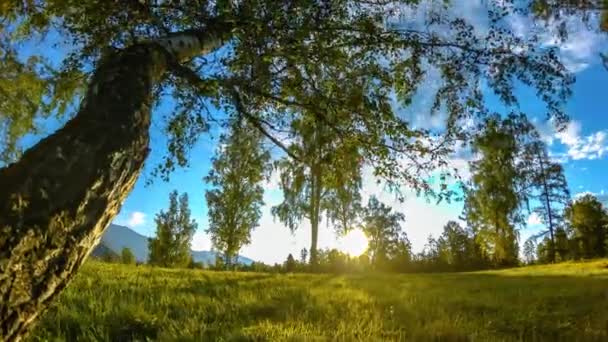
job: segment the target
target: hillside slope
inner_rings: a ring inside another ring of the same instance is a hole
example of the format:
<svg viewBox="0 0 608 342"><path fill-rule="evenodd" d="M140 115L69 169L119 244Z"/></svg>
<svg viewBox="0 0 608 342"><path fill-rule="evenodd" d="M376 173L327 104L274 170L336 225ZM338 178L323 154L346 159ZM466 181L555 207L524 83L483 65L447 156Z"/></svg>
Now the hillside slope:
<svg viewBox="0 0 608 342"><path fill-rule="evenodd" d="M573 263L488 272L390 275L368 274L343 276L300 274L293 275L161 269L89 262L61 295L57 304L47 312L31 337L32 341L55 340L110 340L115 341L148 340L170 341L177 340L200 341L236 340L253 341L481 341L608 341L608 259L587 263Z"/></svg>
<svg viewBox="0 0 608 342"><path fill-rule="evenodd" d="M103 245L119 256L123 248L130 248L138 261L145 262L148 260L148 238L127 227L113 224L110 224L104 233L101 239L100 245ZM212 251L191 251L194 261L210 265L215 263L216 253ZM254 260L241 256L238 257L238 262L247 265L251 264Z"/></svg>

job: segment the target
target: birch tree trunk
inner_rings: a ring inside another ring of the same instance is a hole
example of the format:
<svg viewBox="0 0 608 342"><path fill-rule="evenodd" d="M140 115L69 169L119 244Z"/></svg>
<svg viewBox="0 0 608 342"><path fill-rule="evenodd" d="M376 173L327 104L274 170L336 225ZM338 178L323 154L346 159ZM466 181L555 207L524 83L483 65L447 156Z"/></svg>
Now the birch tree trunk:
<svg viewBox="0 0 608 342"><path fill-rule="evenodd" d="M217 45L220 41L214 40L205 45L194 34L187 33L136 45L113 53L102 59L91 80L85 97L76 116L62 128L27 151L19 161L0 170L0 341L17 341L22 339L35 320L66 285L98 242L104 230L119 211L124 200L134 186L148 154L151 96L153 86L161 80L171 58L183 59L194 54L203 54Z"/></svg>

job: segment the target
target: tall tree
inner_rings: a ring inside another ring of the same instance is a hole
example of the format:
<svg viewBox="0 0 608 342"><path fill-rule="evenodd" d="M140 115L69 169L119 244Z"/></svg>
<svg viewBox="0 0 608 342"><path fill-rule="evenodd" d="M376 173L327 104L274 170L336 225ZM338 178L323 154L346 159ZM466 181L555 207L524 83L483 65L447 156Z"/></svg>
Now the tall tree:
<svg viewBox="0 0 608 342"><path fill-rule="evenodd" d="M226 268L232 266L242 246L250 243L251 232L256 227L261 216L261 207L264 203L262 182L267 174L270 155L268 151L262 148L262 135L245 121L238 119L232 122L229 133L220 137L220 148L217 156L213 159L212 168L205 180L215 188L206 191L206 198L208 206L209 226L206 232L210 234L213 246L224 255Z"/></svg>
<svg viewBox="0 0 608 342"><path fill-rule="evenodd" d="M608 217L608 212L601 202L594 196L589 193L575 200L566 208L565 215L568 222L573 231L573 237L581 251L581 255L587 258L600 257L606 256L607 247L606 245Z"/></svg>
<svg viewBox="0 0 608 342"><path fill-rule="evenodd" d="M513 265L517 263L518 254L517 233L517 227L524 222L520 210L521 206L527 199L525 174L521 172L522 168L524 146L523 141L527 137L530 127L525 117L517 114L511 114L504 119L497 116L490 117L482 125L481 133L472 141L473 150L480 155L479 159L471 162L472 180L471 188L467 194L467 219L470 224L477 229L477 236L482 247L486 249L486 253L491 254L496 265Z"/></svg>
<svg viewBox="0 0 608 342"><path fill-rule="evenodd" d="M574 254L570 249L570 240L568 236L568 232L562 227L558 227L555 232L555 239L554 250L555 254L559 257L559 261L564 261L573 258Z"/></svg>
<svg viewBox="0 0 608 342"><path fill-rule="evenodd" d="M315 267L317 263L317 247L319 226L324 215L334 225L337 233L345 233L356 218L360 204L360 196L362 159L358 145L352 143L351 139L341 139L326 123L318 121L313 117L304 117L303 120L293 121L293 144L289 147L292 154L299 156L300 160L285 158L277 162L277 169L281 174L281 187L284 197L283 201L272 209L272 213L293 232L298 228L302 219L307 218L311 225L311 245L309 250L311 267Z"/></svg>
<svg viewBox="0 0 608 342"><path fill-rule="evenodd" d="M169 207L166 212L162 210L157 214L155 219L156 225L156 237L149 239L149 263L155 265L166 267L187 267L191 260L191 244L192 238L198 226L196 222L190 218L191 212L189 206L187 192L178 197L178 192L174 191L169 194L170 202Z"/></svg>
<svg viewBox="0 0 608 342"><path fill-rule="evenodd" d="M449 221L444 227L442 234L439 239L439 243L442 247L442 253L445 257L445 263L457 269L464 269L470 261L471 255L469 237L467 233L460 225L460 224L454 221Z"/></svg>
<svg viewBox="0 0 608 342"><path fill-rule="evenodd" d="M566 179L561 165L551 160L548 153L546 145L538 139L525 147L524 156L526 160L524 168L525 169L523 177L527 178L525 181L535 189L529 197L536 199L539 204L534 210L547 226L551 244L549 244L549 262L555 262L556 258L556 246L555 232L558 227L563 227L564 223L563 211L570 201L570 195Z"/></svg>
<svg viewBox="0 0 608 342"><path fill-rule="evenodd" d="M363 211L362 230L368 238L368 249L367 253L370 258L370 262L372 266L378 269L388 268L391 260L400 255L404 249L409 249L409 242L406 236L402 230L401 224L405 219L404 215L398 212L394 212L392 208L379 201L375 196L371 196Z"/></svg>
<svg viewBox="0 0 608 342"><path fill-rule="evenodd" d="M413 129L391 109L393 89L403 105L408 106L424 79L424 69L436 68L443 84L435 94L434 109L447 108L449 130L459 128L458 122L485 108L479 84L487 84L507 106L516 106L513 84L519 79L537 90L552 117L563 118L562 105L569 95L573 78L564 68L555 52L514 35L505 23L511 6L493 1L486 30L475 30L465 19L457 17L443 3L423 12L424 23L416 23L413 16L398 17L401 10L414 9L420 1L406 1L399 4L349 0L280 2L275 0L158 2L154 1L84 1L77 4L61 0L15 1L1 5L0 70L15 70L9 74L10 92L0 91L2 110L0 115L1 147L10 164L0 170L0 297L6 303L0 311L0 339L10 340L22 337L43 309L64 288L115 215L140 174L149 149L150 109L163 98L157 95L172 91L176 110L166 118L167 157L157 170L164 179L177 166L188 165L188 150L216 119L208 108L210 102L235 108L278 146L282 146L277 133L290 126L292 119L322 101L346 117L338 128L339 135L356 137L366 149L362 152L377 174L396 184L408 183L418 190L429 190L425 180L416 175L442 162L449 149L428 147L428 132ZM8 56L18 56L17 46L36 41L52 30L71 47L61 62L45 64L44 68ZM36 128L37 118L55 116L62 112L71 118L64 126L21 155L15 141ZM323 78L331 80L332 92L314 90L309 81ZM226 48L214 56L205 56L225 44Z"/></svg>
<svg viewBox="0 0 608 342"><path fill-rule="evenodd" d="M536 251L537 249L534 238L528 238L525 242L523 246L523 253L525 260L526 264L532 264L535 262L536 258Z"/></svg>

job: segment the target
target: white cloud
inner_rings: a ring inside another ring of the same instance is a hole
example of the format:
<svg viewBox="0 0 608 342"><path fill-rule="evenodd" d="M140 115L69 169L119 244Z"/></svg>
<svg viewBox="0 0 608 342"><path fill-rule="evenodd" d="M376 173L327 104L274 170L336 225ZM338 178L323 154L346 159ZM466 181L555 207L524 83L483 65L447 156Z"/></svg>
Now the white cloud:
<svg viewBox="0 0 608 342"><path fill-rule="evenodd" d="M547 144L552 145L555 139L555 128L551 120L543 120L535 117L531 119L531 122L535 127L540 136L541 140Z"/></svg>
<svg viewBox="0 0 608 342"><path fill-rule="evenodd" d="M533 226L542 224L542 221L539 215L535 212L534 212L528 217L527 221L527 225L529 226Z"/></svg>
<svg viewBox="0 0 608 342"><path fill-rule="evenodd" d="M602 158L606 154L608 153L608 136L607 131L598 131L586 136L581 135L582 128L580 122L572 120L563 132L558 132L554 135L562 144L567 146L568 149L566 153L567 157L574 160L588 159L590 160Z"/></svg>
<svg viewBox="0 0 608 342"><path fill-rule="evenodd" d="M603 157L608 151L608 144L606 131L598 131L588 136L581 138L577 144L570 146L568 153L572 158L576 160L583 159L598 159Z"/></svg>
<svg viewBox="0 0 608 342"><path fill-rule="evenodd" d="M130 227L134 227L142 225L145 223L145 217L146 217L145 213L137 211L131 213L127 222L127 223Z"/></svg>
<svg viewBox="0 0 608 342"><path fill-rule="evenodd" d="M560 53L561 61L567 69L574 73L584 70L593 64L600 62L599 55L606 47L606 38L604 34L589 28L598 26L597 22L590 22L589 26L581 22L580 17L574 16L564 21L566 29L568 33L568 37L565 41L560 38L559 32L562 21L554 21L543 24L535 21L532 17L520 15L512 15L508 17L508 22L515 35L525 38L533 35L537 35L543 47L557 47Z"/></svg>
<svg viewBox="0 0 608 342"><path fill-rule="evenodd" d="M459 176L465 181L470 179L471 178L471 174L469 164L470 159L466 158L453 158L448 161L448 166L453 169L457 170Z"/></svg>
<svg viewBox="0 0 608 342"><path fill-rule="evenodd" d="M200 229L194 234L191 244L192 251L193 250L197 251L206 250L210 250L212 246L211 245L211 241L207 233L206 233Z"/></svg>
<svg viewBox="0 0 608 342"><path fill-rule="evenodd" d="M601 34L590 30L579 23L577 24L572 22L568 24L573 28L570 31L568 40L562 43L548 44L557 46L561 50L564 65L571 71L576 73L585 69L594 61L599 61L598 55L603 49L605 40Z"/></svg>
<svg viewBox="0 0 608 342"><path fill-rule="evenodd" d="M596 194L590 191L585 191L577 193L573 196L575 200L576 200L584 196L589 195L596 196ZM581 188L580 185L579 188Z"/></svg>
<svg viewBox="0 0 608 342"><path fill-rule="evenodd" d="M608 206L608 195L606 194L605 194L604 190L601 190L600 193L595 193L590 191L586 191L580 192L576 194L573 196L575 201L586 195L590 195L595 197L606 206Z"/></svg>
<svg viewBox="0 0 608 342"><path fill-rule="evenodd" d="M581 129L581 125L579 121L572 120L568 124L565 130L561 132L557 132L555 135L562 143L569 146L578 143L580 137Z"/></svg>

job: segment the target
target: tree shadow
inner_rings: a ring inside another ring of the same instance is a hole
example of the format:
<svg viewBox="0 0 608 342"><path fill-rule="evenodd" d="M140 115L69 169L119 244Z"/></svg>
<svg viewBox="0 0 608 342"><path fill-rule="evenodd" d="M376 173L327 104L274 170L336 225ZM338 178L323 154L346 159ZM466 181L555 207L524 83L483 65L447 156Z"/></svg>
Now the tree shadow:
<svg viewBox="0 0 608 342"><path fill-rule="evenodd" d="M408 284L408 277L411 277L410 284L400 291L410 292L399 296L387 296L387 294L399 290L391 287L396 282L389 279L357 277L348 279L349 286L363 290L372 298L378 310L386 316L386 329L392 331L405 331L407 340L435 341L508 340L537 341L608 341L608 279L605 275L587 276L544 275L540 276L461 273L448 274L422 274L402 275L402 284Z"/></svg>

